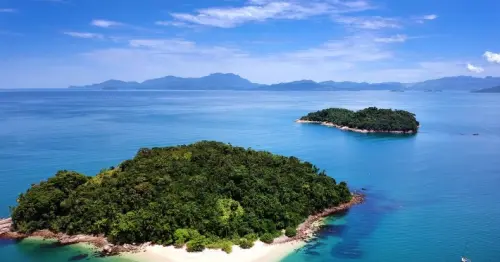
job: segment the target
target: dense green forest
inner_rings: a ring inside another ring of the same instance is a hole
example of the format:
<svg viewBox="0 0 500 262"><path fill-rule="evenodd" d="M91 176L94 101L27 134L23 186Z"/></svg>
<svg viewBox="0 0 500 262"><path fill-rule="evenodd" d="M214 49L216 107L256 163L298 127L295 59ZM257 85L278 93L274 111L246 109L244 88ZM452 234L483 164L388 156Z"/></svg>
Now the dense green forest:
<svg viewBox="0 0 500 262"><path fill-rule="evenodd" d="M418 131L419 123L415 118L415 114L403 110L381 109L374 107L370 107L362 110L356 111L338 108L330 108L311 113L310 113L299 120L326 122L332 123L341 126L345 126L358 129L380 131L393 131L414 132Z"/></svg>
<svg viewBox="0 0 500 262"><path fill-rule="evenodd" d="M133 159L122 162L119 166L105 169L95 176L91 177L70 171L60 171L54 176L32 187L18 198L18 205L12 208L13 225L16 230L27 233L42 229L71 234L103 234L114 243L142 243L151 241L158 244L182 246L186 244L189 251L199 251L205 248L220 248L230 253L232 243L248 249L259 238L268 243L284 231L290 236L296 234L295 228L311 214L350 200L351 195L345 183L338 183L310 163L302 161L295 157L287 157L212 141L203 141L194 144L172 147L141 149Z"/></svg>

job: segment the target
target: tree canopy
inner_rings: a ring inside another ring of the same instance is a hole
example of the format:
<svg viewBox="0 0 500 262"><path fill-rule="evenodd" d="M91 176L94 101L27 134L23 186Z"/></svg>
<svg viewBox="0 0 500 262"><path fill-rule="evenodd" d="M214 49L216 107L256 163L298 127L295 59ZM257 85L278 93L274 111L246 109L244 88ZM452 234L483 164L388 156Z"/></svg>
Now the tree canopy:
<svg viewBox="0 0 500 262"><path fill-rule="evenodd" d="M338 183L310 163L302 161L295 157L287 157L211 141L203 141L194 144L171 147L140 149L134 158L123 162L117 167L105 169L93 177L69 171L60 171L54 176L32 187L18 197L18 206L12 208L13 225L16 230L27 233L43 229L72 234L103 234L114 243L135 243L152 242L160 244L182 246L186 243L189 251L199 251L209 246L231 251L231 242L248 248L259 236L270 242L270 235L277 237L283 229L295 228L311 214L350 201L351 195L345 183Z"/></svg>
<svg viewBox="0 0 500 262"><path fill-rule="evenodd" d="M345 126L357 129L379 131L391 131L414 132L418 131L419 123L416 119L415 114L403 110L381 109L374 107L370 107L362 110L355 111L339 108L330 108L311 113L305 116L301 117L301 120L331 123L340 126Z"/></svg>

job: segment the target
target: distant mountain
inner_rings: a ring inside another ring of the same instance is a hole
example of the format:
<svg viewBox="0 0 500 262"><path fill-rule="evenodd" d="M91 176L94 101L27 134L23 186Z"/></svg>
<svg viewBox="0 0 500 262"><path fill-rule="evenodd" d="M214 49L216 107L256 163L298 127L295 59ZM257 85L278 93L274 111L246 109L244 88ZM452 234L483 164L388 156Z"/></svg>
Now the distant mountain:
<svg viewBox="0 0 500 262"><path fill-rule="evenodd" d="M262 90L273 91L331 91L333 88L330 86L325 86L319 83L315 82L311 80L300 80L302 81L298 81L283 83L268 85L264 85L260 86L261 91Z"/></svg>
<svg viewBox="0 0 500 262"><path fill-rule="evenodd" d="M246 79L234 74L227 74L217 73L211 75L199 78L183 78L171 76L155 79L145 81L141 84L141 88L148 89L194 90L201 89L217 90L230 89L249 89L259 86Z"/></svg>
<svg viewBox="0 0 500 262"><path fill-rule="evenodd" d="M310 80L305 80L275 84L265 85L254 83L235 74L230 74L217 73L198 78L186 78L171 76L148 80L141 83L135 82L126 82L118 80L111 80L101 83L84 86L71 86L70 88L88 89L97 90L120 90L127 89L150 90L255 90L278 91L358 91L362 90L421 91L431 92L446 91L468 91L484 89L494 86L500 86L500 77L493 77L479 78L467 76L448 77L420 82L414 83L387 82L381 83L351 82L339 82L331 81L317 82Z"/></svg>
<svg viewBox="0 0 500 262"><path fill-rule="evenodd" d="M332 87L338 90L399 90L405 88L405 84L397 82L374 83L359 82L352 82L346 81L342 82L328 81L318 83L324 86Z"/></svg>
<svg viewBox="0 0 500 262"><path fill-rule="evenodd" d="M228 74L217 73L199 78L184 78L172 76L168 76L161 78L147 80L141 83L135 82L127 82L116 80L111 80L101 83L84 86L72 86L69 88L90 89L104 90L117 89L133 89L156 90L234 90L241 90L254 88L260 85L251 82L248 80L234 74Z"/></svg>
<svg viewBox="0 0 500 262"><path fill-rule="evenodd" d="M372 90L399 90L404 88L404 84L400 83L367 83L345 82L337 82L333 81L317 82L310 80L301 80L292 82L275 84L269 85L263 85L259 88L263 90L282 91L284 90L289 91L349 91Z"/></svg>
<svg viewBox="0 0 500 262"><path fill-rule="evenodd" d="M490 87L500 85L500 77L493 77L479 78L467 76L458 76L454 77L447 77L433 80L429 80L417 83L410 84L408 88L416 91L420 90L422 91L431 90L435 91L439 90L448 91L468 91L481 89Z"/></svg>
<svg viewBox="0 0 500 262"><path fill-rule="evenodd" d="M89 89L102 89L106 90L123 89L131 89L139 87L140 84L137 82L128 82L117 80L109 80L101 83L83 86L71 86L68 88Z"/></svg>
<svg viewBox="0 0 500 262"><path fill-rule="evenodd" d="M496 86L494 87L486 88L477 90L473 90L472 92L477 93L500 93L500 86Z"/></svg>

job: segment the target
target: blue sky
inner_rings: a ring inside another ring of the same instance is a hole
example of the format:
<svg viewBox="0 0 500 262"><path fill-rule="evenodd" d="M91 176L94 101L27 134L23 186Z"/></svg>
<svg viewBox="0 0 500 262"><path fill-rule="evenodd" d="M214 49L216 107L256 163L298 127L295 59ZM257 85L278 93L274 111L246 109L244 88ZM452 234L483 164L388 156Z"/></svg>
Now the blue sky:
<svg viewBox="0 0 500 262"><path fill-rule="evenodd" d="M500 0L225 0L0 0L0 88L42 88L95 83L110 79L142 81L147 79L169 75L195 77L217 72L236 73L257 83L273 83L305 79L317 80L385 82L390 81L410 82L455 75L500 76L500 39L498 35Z"/></svg>

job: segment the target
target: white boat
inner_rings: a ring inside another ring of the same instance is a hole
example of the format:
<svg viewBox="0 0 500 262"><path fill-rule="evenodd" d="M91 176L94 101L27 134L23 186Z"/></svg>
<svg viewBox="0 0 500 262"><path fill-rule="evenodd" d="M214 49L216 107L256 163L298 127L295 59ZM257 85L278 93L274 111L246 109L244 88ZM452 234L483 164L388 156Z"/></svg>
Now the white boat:
<svg viewBox="0 0 500 262"><path fill-rule="evenodd" d="M461 262L471 262L471 260L465 257L461 257Z"/></svg>

